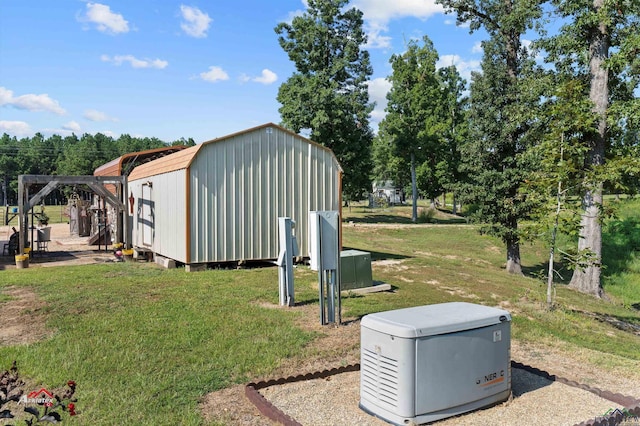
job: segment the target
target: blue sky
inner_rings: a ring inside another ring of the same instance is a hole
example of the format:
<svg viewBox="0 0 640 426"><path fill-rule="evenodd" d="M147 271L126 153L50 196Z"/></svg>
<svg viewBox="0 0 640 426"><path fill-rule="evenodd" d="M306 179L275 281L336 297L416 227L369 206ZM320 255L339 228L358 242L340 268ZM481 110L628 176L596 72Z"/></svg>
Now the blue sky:
<svg viewBox="0 0 640 426"><path fill-rule="evenodd" d="M184 137L200 142L269 122L279 123L277 89L296 70L280 46L273 28L280 22L289 21L307 7L302 0L253 0L184 2L168 0L101 0L94 2L77 0L0 0L0 132L19 137L30 136L36 133L67 135L100 132L115 137L124 134L140 137L156 137L168 142ZM403 51L407 40L427 35L432 39L444 65L456 64L465 78L479 66L482 53L479 47L485 33L469 34L468 28L455 26L455 15L447 15L431 0L352 0L350 4L363 11L374 73L369 86L371 100L378 104L371 117L374 128L384 115L385 95L390 85L384 80L390 73L389 56Z"/></svg>

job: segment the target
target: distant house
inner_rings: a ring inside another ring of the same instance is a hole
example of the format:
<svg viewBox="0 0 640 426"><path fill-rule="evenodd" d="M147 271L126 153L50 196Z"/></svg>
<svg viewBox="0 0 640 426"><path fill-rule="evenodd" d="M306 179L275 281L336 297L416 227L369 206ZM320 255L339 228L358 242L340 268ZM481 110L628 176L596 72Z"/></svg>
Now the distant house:
<svg viewBox="0 0 640 426"><path fill-rule="evenodd" d="M128 183L129 199L133 201L131 217L133 246L187 264L276 259L278 255L278 217L290 217L296 221L295 232L301 256L308 256L309 211L322 210L340 210L342 169L332 151L271 122L263 125L203 143L136 167L130 174Z"/></svg>
<svg viewBox="0 0 640 426"><path fill-rule="evenodd" d="M394 185L393 181L388 180L384 181L373 181L373 190L372 195L375 202L375 198L384 199L387 203L392 204L402 204L404 201L404 193L402 189Z"/></svg>

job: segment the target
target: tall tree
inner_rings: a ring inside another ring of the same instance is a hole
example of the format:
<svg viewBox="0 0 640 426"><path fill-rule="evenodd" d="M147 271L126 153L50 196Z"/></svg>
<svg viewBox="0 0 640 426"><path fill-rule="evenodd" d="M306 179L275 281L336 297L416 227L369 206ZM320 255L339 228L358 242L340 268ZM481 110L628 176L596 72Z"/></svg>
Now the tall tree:
<svg viewBox="0 0 640 426"><path fill-rule="evenodd" d="M410 187L411 181L409 167L404 159L394 154L393 137L387 134L383 128L380 128L373 141L372 151L373 169L372 175L374 180L379 182L392 181L395 187L404 189Z"/></svg>
<svg viewBox="0 0 640 426"><path fill-rule="evenodd" d="M391 56L392 73L388 78L392 85L387 95L388 103L386 110L387 114L380 124L380 129L392 137L393 152L411 166L412 199L412 221L417 222L417 169L420 165L425 188L434 187L433 177L436 165L441 157L442 145L443 118L442 91L443 87L436 71L436 65L438 54L431 40L425 35L420 46L416 41L409 41L405 53Z"/></svg>
<svg viewBox="0 0 640 426"><path fill-rule="evenodd" d="M439 180L446 191L453 192L452 209L453 214L457 213L455 192L457 185L461 179L460 166L462 158L461 157L460 146L468 136L467 112L468 108L468 98L465 94L466 82L460 75L454 65L438 69L438 74L445 88L444 93L444 102L446 119L444 123L444 137L445 141L444 158L437 166L436 172Z"/></svg>
<svg viewBox="0 0 640 426"><path fill-rule="evenodd" d="M587 84L584 96L590 100L596 123L594 130L583 133L589 149L584 162L585 171L594 171L604 166L607 153L611 146L612 129L617 127L636 128L640 114L640 102L633 92L639 87L640 75L640 2L632 0L552 0L558 15L568 21L556 35L545 40L542 44L549 53L549 61L554 62L558 71L572 78L581 78ZM598 297L603 294L601 279L603 180L600 173L586 173L583 184L584 192L582 198L583 207L578 244L578 252L590 252L592 260L586 267L575 270L569 286Z"/></svg>
<svg viewBox="0 0 640 426"><path fill-rule="evenodd" d="M372 73L368 51L361 48L367 42L363 27L362 12L354 8L343 10L349 0L309 0L307 10L300 16L295 17L291 23L281 23L275 27L280 45L295 65L297 71L280 86L277 98L282 105L279 110L284 126L297 132L310 131L310 139L332 149L340 162L345 173L343 190L347 199L355 199L370 191L371 149L373 134L369 124L369 115L373 108L369 101L367 82Z"/></svg>
<svg viewBox="0 0 640 426"><path fill-rule="evenodd" d="M481 73L474 74L471 90L471 135L466 146L466 167L470 180L462 194L468 203L476 205L475 218L487 224L483 229L501 238L506 246L506 271L521 274L520 239L519 221L527 217L530 208L525 197L521 196L519 189L526 174L518 158L526 149L526 135L532 120L528 113L538 99L526 77L532 66L529 53L522 45L522 35L534 26L541 15L540 0L436 0L452 12L457 12L458 23L468 23L471 31L484 28L490 36L489 40L483 42L484 54Z"/></svg>

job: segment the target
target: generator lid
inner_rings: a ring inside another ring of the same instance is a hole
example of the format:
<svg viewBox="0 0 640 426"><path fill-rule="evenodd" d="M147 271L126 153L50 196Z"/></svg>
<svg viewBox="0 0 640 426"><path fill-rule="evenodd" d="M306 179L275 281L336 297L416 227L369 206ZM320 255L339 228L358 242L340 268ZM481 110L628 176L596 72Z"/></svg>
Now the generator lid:
<svg viewBox="0 0 640 426"><path fill-rule="evenodd" d="M361 322L361 326L394 336L405 338L411 338L444 334L484 327L511 320L510 313L501 309L463 302L446 303L414 307L382 312L366 315Z"/></svg>

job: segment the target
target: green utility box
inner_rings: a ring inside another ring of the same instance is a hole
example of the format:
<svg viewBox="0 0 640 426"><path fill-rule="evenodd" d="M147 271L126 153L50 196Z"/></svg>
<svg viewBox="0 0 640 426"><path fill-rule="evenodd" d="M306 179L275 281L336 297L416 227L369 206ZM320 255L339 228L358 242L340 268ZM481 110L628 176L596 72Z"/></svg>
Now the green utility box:
<svg viewBox="0 0 640 426"><path fill-rule="evenodd" d="M373 284L372 280L371 257L371 253L355 250L346 250L341 252L341 261L340 265L341 279L341 290L350 290L367 287L371 287Z"/></svg>

